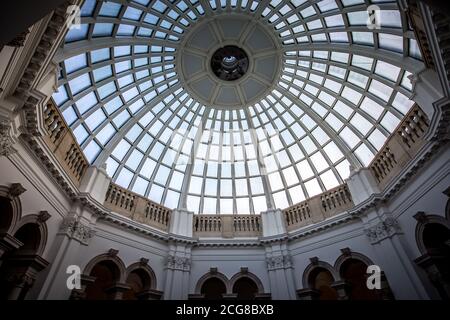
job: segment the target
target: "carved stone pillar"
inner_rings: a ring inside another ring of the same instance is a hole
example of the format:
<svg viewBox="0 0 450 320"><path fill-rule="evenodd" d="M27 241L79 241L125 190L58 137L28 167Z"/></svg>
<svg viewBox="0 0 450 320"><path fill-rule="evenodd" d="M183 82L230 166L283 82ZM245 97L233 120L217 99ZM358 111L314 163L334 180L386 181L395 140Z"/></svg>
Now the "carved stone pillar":
<svg viewBox="0 0 450 320"><path fill-rule="evenodd" d="M189 279L191 267L191 248L184 244L174 243L170 249L166 264L166 280L164 290L164 300L184 300L188 298L189 288Z"/></svg>
<svg viewBox="0 0 450 320"><path fill-rule="evenodd" d="M85 211L81 203L76 203L69 214L62 220L57 234L53 242L55 257L49 273L55 275L52 277L47 277L39 294L38 299L82 299L83 295L79 292L68 289L66 285L66 281L68 276L67 272L67 268L72 265L78 265L84 247L89 245L91 240L94 236L95 232L93 227L94 223L90 217L90 213ZM87 278L83 281L83 277L81 282L85 281L90 282Z"/></svg>
<svg viewBox="0 0 450 320"><path fill-rule="evenodd" d="M418 275L415 267L409 254L408 245L404 240L402 231L398 221L382 208L369 212L366 216L362 217L367 237L375 253L373 259L373 263L379 266L385 274L384 281L389 281L389 285L396 299L418 299L416 300L428 299L428 295ZM387 293L386 297L390 296Z"/></svg>
<svg viewBox="0 0 450 320"><path fill-rule="evenodd" d="M11 124L10 126L10 121L4 120L0 120L0 156L4 156L7 157L11 155L16 152L17 152L13 147L14 143L10 134Z"/></svg>
<svg viewBox="0 0 450 320"><path fill-rule="evenodd" d="M266 259L271 289L272 297L275 300L292 300L296 299L295 283L294 279L292 258L284 242L277 242L270 245L266 245Z"/></svg>

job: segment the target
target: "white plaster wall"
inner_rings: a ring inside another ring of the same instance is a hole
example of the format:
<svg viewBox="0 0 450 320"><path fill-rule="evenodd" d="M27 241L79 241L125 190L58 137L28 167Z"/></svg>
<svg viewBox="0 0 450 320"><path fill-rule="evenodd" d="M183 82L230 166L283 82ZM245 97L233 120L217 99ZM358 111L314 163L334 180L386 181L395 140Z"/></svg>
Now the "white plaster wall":
<svg viewBox="0 0 450 320"><path fill-rule="evenodd" d="M427 163L425 167L421 169L420 173L412 178L407 184L388 204L389 209L398 220L402 229L406 241L409 245L411 252L411 258L415 258L421 255L416 244L416 240L415 231L417 222L413 217L417 212L422 211L428 214L432 214L445 217L445 208L448 198L443 192L450 186L450 148L444 147L439 154L437 154L433 160Z"/></svg>

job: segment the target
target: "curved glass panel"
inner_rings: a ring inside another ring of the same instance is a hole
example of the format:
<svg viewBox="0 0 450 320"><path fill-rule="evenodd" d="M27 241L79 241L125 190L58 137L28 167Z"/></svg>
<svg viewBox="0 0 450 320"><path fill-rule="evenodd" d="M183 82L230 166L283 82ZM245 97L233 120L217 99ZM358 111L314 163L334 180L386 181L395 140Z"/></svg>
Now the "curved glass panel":
<svg viewBox="0 0 450 320"><path fill-rule="evenodd" d="M369 164L413 104L409 77L423 67L416 41L395 1L371 1L376 7L368 8L368 0L334 0L312 1L303 0L241 1L156 0L110 1L87 0L83 6L81 24L71 29L66 36L65 44L56 57L61 68L58 91L53 97L90 163L99 166L107 163L107 171L115 183L170 208L184 206L197 213L247 214L263 212L269 206L285 208L343 183L349 174L349 167L363 167ZM177 72L177 53L183 41L183 35L196 26L200 17L229 14L229 10L245 14L266 24L280 44L281 71L266 95L256 103L236 109L225 109L200 103L184 88Z"/></svg>

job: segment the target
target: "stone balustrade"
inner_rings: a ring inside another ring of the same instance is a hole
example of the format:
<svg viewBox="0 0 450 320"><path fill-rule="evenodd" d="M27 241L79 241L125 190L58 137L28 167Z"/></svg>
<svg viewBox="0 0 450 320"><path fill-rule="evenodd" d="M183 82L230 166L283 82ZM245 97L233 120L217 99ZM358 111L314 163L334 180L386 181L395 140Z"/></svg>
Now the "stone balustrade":
<svg viewBox="0 0 450 320"><path fill-rule="evenodd" d="M429 126L427 117L416 104L406 116L368 167L371 171L382 190L416 154L423 144L423 137ZM43 111L43 122L46 132L44 139L49 148L54 154L73 182L78 186L89 164L75 138L52 99L50 99ZM299 203L283 210L282 214L288 231L319 222L350 209L354 204L346 183L333 189ZM111 183L108 190L104 204L106 208L130 218L141 223L149 225L163 231L168 231L171 214L171 210L150 200L116 185ZM193 230L195 237L221 237L225 238L244 237L258 237L262 235L261 219L259 215L194 215Z"/></svg>
<svg viewBox="0 0 450 320"><path fill-rule="evenodd" d="M194 215L193 229L194 235L198 237L221 237L225 238L246 237L256 237L260 236L262 230L260 216L258 215L204 215Z"/></svg>
<svg viewBox="0 0 450 320"><path fill-rule="evenodd" d="M402 169L407 163L413 159L424 142L422 139L428 128L429 124L427 117L416 104L408 113L388 140L369 166L369 168L374 176L382 191L386 186Z"/></svg>
<svg viewBox="0 0 450 320"><path fill-rule="evenodd" d="M287 230L291 231L299 228L308 225L318 222L347 210L354 206L350 193L346 184L344 184L337 187L285 209L282 211L286 225Z"/></svg>
<svg viewBox="0 0 450 320"><path fill-rule="evenodd" d="M164 231L168 231L171 213L171 210L163 206L153 202L148 199L127 190L115 184L111 183L107 192L104 206L114 212L115 212L130 218L141 223L146 224Z"/></svg>
<svg viewBox="0 0 450 320"><path fill-rule="evenodd" d="M60 164L69 175L71 180L79 187L81 180L89 165L88 161L85 157L73 134L65 122L59 110L51 98L43 109L43 122L46 132L44 139L46 143L58 160Z"/></svg>

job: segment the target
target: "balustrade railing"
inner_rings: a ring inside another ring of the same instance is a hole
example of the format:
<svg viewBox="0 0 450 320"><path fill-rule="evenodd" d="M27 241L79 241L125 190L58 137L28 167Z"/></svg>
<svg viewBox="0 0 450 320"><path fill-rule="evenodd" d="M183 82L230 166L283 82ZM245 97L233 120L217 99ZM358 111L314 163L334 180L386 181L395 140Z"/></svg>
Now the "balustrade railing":
<svg viewBox="0 0 450 320"><path fill-rule="evenodd" d="M347 210L354 206L350 193L346 184L344 184L320 194L283 210L283 214L288 232L304 226L318 222Z"/></svg>
<svg viewBox="0 0 450 320"><path fill-rule="evenodd" d="M171 212L171 210L163 206L153 202L148 199L127 190L113 183L111 183L107 192L104 204L108 209L128 217L134 220L157 228L164 231L168 230Z"/></svg>
<svg viewBox="0 0 450 320"><path fill-rule="evenodd" d="M195 235L201 237L222 237L226 238L239 237L256 237L261 235L261 223L259 215L205 215L201 214L194 216L194 221L193 230Z"/></svg>
<svg viewBox="0 0 450 320"><path fill-rule="evenodd" d="M89 165L88 161L85 157L73 134L65 122L59 110L51 98L43 109L43 123L47 134L43 136L48 146L56 157L61 165L69 175L72 180L78 187L84 174Z"/></svg>
<svg viewBox="0 0 450 320"><path fill-rule="evenodd" d="M377 155L369 166L369 168L377 181L381 190L394 178L409 161L413 159L424 142L423 137L427 130L429 125L427 117L416 104L408 113Z"/></svg>

